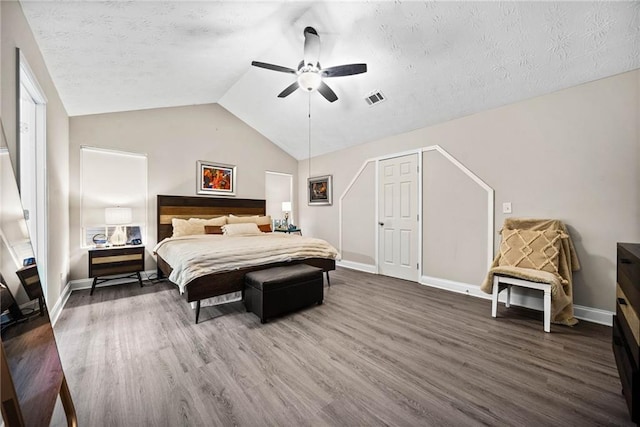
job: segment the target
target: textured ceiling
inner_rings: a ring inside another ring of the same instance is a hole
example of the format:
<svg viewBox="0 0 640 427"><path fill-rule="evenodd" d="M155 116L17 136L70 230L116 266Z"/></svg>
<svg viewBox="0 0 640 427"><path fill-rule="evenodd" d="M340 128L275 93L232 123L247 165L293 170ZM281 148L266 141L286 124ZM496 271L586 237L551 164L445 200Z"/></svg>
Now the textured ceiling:
<svg viewBox="0 0 640 427"><path fill-rule="evenodd" d="M313 156L452 119L634 69L640 68L640 2L352 2L132 1L20 1L66 109L70 116L217 102L298 159L309 157L307 109L311 108L311 152ZM320 61L323 67L366 61L369 71L362 75L325 79L340 99L331 104L315 92L310 95L299 90L283 100L276 97L296 76L250 67L252 59L296 68L303 51L303 28L313 25L321 37ZM381 90L388 100L370 108L363 99L374 90Z"/></svg>

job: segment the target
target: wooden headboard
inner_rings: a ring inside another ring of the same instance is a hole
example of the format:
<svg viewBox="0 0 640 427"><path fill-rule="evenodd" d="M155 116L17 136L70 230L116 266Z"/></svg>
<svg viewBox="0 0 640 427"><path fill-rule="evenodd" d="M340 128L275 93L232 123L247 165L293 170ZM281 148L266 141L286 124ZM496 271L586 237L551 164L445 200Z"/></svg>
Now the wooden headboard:
<svg viewBox="0 0 640 427"><path fill-rule="evenodd" d="M186 219L194 217L206 219L231 214L239 216L254 215L265 215L266 211L266 200L204 197L184 196L177 196L157 195L157 243L173 234L172 222L172 218L177 218Z"/></svg>

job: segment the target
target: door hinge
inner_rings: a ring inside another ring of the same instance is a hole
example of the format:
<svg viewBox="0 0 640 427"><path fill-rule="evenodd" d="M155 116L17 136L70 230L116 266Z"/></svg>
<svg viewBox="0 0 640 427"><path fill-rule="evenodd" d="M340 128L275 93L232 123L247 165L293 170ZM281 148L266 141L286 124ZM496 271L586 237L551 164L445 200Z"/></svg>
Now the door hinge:
<svg viewBox="0 0 640 427"><path fill-rule="evenodd" d="M419 214L417 214L417 221L420 221Z"/></svg>
<svg viewBox="0 0 640 427"><path fill-rule="evenodd" d="M420 263L416 264L416 269L419 269L419 264Z"/></svg>

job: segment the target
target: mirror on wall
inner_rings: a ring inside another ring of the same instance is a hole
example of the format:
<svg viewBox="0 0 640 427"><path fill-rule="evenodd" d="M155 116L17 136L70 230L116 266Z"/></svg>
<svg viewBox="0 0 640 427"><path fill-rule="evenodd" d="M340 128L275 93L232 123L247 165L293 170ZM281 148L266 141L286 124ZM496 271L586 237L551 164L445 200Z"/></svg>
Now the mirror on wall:
<svg viewBox="0 0 640 427"><path fill-rule="evenodd" d="M1 307L2 379L2 414L5 425L10 426L49 425L59 394L66 409L72 406L40 281L37 264L26 223L14 171L3 132L0 147L0 275Z"/></svg>
<svg viewBox="0 0 640 427"><path fill-rule="evenodd" d="M45 307L44 301L36 307L27 303L34 300L40 300L42 294L37 267L18 192L7 148L0 146L0 272L3 276L4 293L11 293L11 298L17 305L21 306L30 313L36 310L41 310L40 314L44 315ZM19 317L26 318L26 314ZM12 319L15 323L18 319Z"/></svg>

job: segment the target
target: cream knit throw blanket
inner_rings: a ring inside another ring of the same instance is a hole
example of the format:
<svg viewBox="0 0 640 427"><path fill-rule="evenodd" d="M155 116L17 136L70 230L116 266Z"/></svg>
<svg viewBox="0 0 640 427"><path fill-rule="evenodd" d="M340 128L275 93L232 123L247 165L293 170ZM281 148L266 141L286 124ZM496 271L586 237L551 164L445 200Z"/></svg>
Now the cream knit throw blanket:
<svg viewBox="0 0 640 427"><path fill-rule="evenodd" d="M506 218L501 233L503 238L500 249L494 260L485 280L481 286L481 290L487 293L492 293L494 274L503 275L537 282L550 283L552 287L552 307L551 320L555 323L573 326L578 322L573 312L572 272L580 269L579 261L572 242L565 225L561 221L548 219L534 219Z"/></svg>

